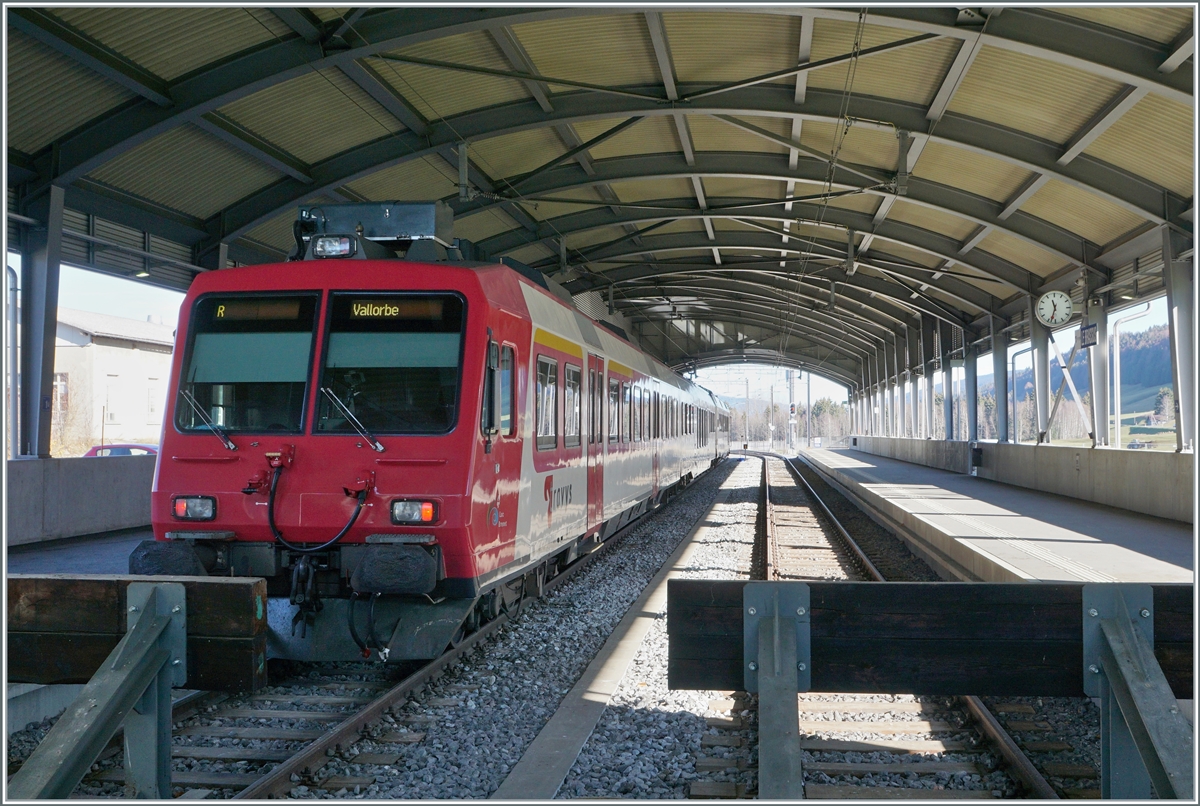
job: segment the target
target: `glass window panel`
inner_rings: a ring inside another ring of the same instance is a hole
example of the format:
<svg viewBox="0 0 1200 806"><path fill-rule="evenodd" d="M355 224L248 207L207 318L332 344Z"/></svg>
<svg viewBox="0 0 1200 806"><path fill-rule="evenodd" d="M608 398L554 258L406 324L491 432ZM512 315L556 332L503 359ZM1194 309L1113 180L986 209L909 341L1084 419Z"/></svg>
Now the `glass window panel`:
<svg viewBox="0 0 1200 806"><path fill-rule="evenodd" d="M500 420L499 427L502 434L510 436L515 433L515 419L513 415L514 406L513 401L514 384L513 379L515 368L515 353L513 348L506 346L501 349L500 374Z"/></svg>
<svg viewBox="0 0 1200 806"><path fill-rule="evenodd" d="M563 400L564 410L564 446L569 447L575 447L581 445L582 405L581 385L582 373L579 367L567 363L564 367L564 396Z"/></svg>
<svg viewBox="0 0 1200 806"><path fill-rule="evenodd" d="M620 383L615 379L609 378L609 396L608 439L610 443L615 443L619 442L620 436L620 408L619 404L620 398Z"/></svg>
<svg viewBox="0 0 1200 806"><path fill-rule="evenodd" d="M537 422L536 441L538 450L549 450L557 447L557 383L558 365L554 360L539 356L537 363L536 396L536 416Z"/></svg>
<svg viewBox="0 0 1200 806"><path fill-rule="evenodd" d="M303 410L311 361L318 296L313 294L286 296L224 295L204 297L197 301L190 318L188 350L181 377L181 390L193 395L200 409L215 423L230 432L300 432L302 425ZM184 399L175 403L176 425L182 430L208 430L204 421Z"/></svg>

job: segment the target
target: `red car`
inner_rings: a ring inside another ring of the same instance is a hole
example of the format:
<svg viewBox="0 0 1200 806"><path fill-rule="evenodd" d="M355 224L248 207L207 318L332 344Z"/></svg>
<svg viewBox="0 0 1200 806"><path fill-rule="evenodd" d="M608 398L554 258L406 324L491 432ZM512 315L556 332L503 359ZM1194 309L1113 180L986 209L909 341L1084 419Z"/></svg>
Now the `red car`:
<svg viewBox="0 0 1200 806"><path fill-rule="evenodd" d="M83 456L88 457L127 456L154 455L158 454L158 445L125 443L92 446Z"/></svg>

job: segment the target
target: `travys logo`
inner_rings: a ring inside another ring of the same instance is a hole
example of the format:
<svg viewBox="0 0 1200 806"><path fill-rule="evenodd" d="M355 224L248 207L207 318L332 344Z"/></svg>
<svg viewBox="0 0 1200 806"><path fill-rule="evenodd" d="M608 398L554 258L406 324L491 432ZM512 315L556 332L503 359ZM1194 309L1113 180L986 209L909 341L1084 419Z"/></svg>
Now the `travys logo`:
<svg viewBox="0 0 1200 806"><path fill-rule="evenodd" d="M555 488L552 474L546 477L544 488L544 498L547 503L547 519L548 525L552 522L553 514L555 510L572 502L572 485L569 484Z"/></svg>

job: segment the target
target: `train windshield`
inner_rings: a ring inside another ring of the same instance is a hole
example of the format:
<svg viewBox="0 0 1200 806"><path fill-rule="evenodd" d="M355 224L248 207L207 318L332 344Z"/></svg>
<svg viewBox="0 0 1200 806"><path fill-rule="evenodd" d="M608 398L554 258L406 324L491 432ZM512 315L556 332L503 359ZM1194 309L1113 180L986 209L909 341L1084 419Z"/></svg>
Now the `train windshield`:
<svg viewBox="0 0 1200 806"><path fill-rule="evenodd" d="M336 293L331 296L328 341L321 382L322 393L315 428L316 432L356 433L351 414L370 433L437 434L451 430L456 420L465 311L464 300L453 294L392 294Z"/></svg>
<svg viewBox="0 0 1200 806"><path fill-rule="evenodd" d="M190 322L190 346L181 377L181 400L176 402L176 425L182 430L208 430L208 426L186 396L191 396L201 411L220 429L231 432L295 433L301 431L307 382L311 365L318 295L314 294L279 296L224 295L202 297L196 304Z"/></svg>

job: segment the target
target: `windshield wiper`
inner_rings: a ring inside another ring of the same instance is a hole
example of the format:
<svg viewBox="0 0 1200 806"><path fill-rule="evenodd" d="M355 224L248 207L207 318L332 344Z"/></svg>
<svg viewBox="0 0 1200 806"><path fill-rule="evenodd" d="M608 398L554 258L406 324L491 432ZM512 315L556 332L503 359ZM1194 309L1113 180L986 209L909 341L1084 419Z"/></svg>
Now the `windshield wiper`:
<svg viewBox="0 0 1200 806"><path fill-rule="evenodd" d="M384 452L384 446L367 430L350 410L337 396L329 387L322 387L321 390L341 412L360 435L370 443L373 449L377 452Z"/></svg>
<svg viewBox="0 0 1200 806"><path fill-rule="evenodd" d="M230 439L222 429L215 425L202 408L191 393L181 387L179 392L190 405L195 413L208 428L212 431L215 436L219 438L227 449L231 451L236 451L237 447Z"/></svg>

